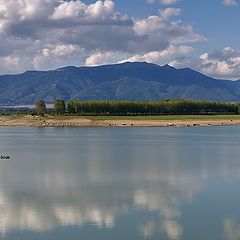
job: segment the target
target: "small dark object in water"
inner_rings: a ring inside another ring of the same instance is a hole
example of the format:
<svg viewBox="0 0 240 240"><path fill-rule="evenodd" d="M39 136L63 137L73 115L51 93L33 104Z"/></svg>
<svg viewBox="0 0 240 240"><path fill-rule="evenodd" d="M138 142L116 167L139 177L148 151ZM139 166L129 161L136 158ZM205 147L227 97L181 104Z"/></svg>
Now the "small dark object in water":
<svg viewBox="0 0 240 240"><path fill-rule="evenodd" d="M2 155L1 154L0 159L5 160L6 159L10 159L10 156L6 155Z"/></svg>

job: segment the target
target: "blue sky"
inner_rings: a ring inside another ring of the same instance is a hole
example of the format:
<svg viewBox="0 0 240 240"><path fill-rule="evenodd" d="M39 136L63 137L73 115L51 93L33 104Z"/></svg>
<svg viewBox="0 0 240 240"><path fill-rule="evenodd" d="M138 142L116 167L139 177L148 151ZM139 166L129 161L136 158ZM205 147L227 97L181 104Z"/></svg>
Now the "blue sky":
<svg viewBox="0 0 240 240"><path fill-rule="evenodd" d="M182 8L182 13L180 18L185 24L190 24L194 27L195 31L207 37L209 41L207 44L203 43L203 51L205 51L205 47L210 50L214 48L223 48L227 45L235 48L239 47L240 31L238 31L240 20L240 5L228 6L224 5L221 0L182 0L170 6L172 7ZM115 0L117 8L120 12L123 12L135 17L146 17L158 14L159 9L163 9L171 5L166 6L157 1L153 4L147 4L145 0ZM85 3L93 3L96 1L89 0Z"/></svg>
<svg viewBox="0 0 240 240"><path fill-rule="evenodd" d="M240 5L228 6L222 4L221 0L199 0L201 1L193 0L182 0L175 4L170 7L176 7L182 9L182 13L179 19L180 19L186 24L191 24L195 31L207 37L208 41L196 44L197 48L195 53L199 53L223 48L228 47L239 48L240 31L238 31L240 22ZM166 5L162 4L158 1L153 4L146 4L146 0L133 0L129 1L115 0L116 3L120 10L126 12L131 15L143 17L148 17L146 16L157 14L159 9L166 8Z"/></svg>
<svg viewBox="0 0 240 240"><path fill-rule="evenodd" d="M238 26L240 22L240 0L203 0L199 1L187 0L77 0L0 0L0 39L1 43L0 56L0 73L16 73L32 69L41 70L47 70L69 65L81 66L85 65L90 66L106 64L119 63L126 61L143 61L155 63L160 65L169 64L177 68L189 67L214 77L225 79L240 79L240 51L239 42L240 34Z"/></svg>

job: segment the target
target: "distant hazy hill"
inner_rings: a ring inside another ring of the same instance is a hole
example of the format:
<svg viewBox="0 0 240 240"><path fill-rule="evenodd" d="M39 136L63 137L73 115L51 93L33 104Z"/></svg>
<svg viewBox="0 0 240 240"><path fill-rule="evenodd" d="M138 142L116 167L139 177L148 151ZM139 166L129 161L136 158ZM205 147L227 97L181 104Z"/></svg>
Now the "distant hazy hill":
<svg viewBox="0 0 240 240"><path fill-rule="evenodd" d="M38 99L43 99L47 102L52 102L57 98L66 100L73 99L90 100L88 99L148 100L156 100L170 98L199 99L222 101L240 101L240 81L217 80L187 68L181 69L176 69L167 65L161 67L155 64L141 63L127 63L94 67L67 67L49 71L31 71L16 75L6 75L0 76L0 105L11 104L34 104Z"/></svg>

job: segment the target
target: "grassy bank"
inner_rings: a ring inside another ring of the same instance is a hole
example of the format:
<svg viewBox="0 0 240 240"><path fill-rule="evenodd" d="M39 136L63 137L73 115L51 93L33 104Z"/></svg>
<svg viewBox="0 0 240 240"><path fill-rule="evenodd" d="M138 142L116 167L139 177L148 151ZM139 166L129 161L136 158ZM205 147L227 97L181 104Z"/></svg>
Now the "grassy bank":
<svg viewBox="0 0 240 240"><path fill-rule="evenodd" d="M240 120L240 115L168 115L146 116L79 116L73 115L68 116L46 115L43 117L36 116L32 117L31 115L21 114L10 114L12 115L0 116L0 118L2 118L12 120L18 120L39 119L60 120L84 119L87 119L93 121L111 121L124 120L145 121L149 120L154 121L154 120L159 121L172 121L176 120L177 121L200 120L200 121L204 120L208 121L209 120Z"/></svg>
<svg viewBox="0 0 240 240"><path fill-rule="evenodd" d="M185 121L192 120L229 120L233 119L240 120L240 115L173 115L165 116L167 115L163 115L159 116L79 116L79 118L86 118L92 120L96 120L100 121L107 120L156 120L169 121L180 120L182 121L187 120ZM62 117L58 117L64 119L71 118L71 116L66 116ZM76 116L72 116L72 118L76 118Z"/></svg>

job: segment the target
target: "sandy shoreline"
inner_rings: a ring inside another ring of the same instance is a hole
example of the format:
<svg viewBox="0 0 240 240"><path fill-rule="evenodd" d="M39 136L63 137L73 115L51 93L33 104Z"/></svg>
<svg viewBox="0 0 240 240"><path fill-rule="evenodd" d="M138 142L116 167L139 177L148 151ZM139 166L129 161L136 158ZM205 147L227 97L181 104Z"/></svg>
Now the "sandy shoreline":
<svg viewBox="0 0 240 240"><path fill-rule="evenodd" d="M125 119L117 120L93 120L85 118L77 118L79 117L62 119L54 118L36 118L26 117L17 119L17 118L6 117L2 116L0 119L0 126L10 126L41 127L188 127L195 126L193 127L202 126L211 126L234 125L240 125L240 119L230 119L204 120L200 119L192 120L137 120L139 119L133 120Z"/></svg>

